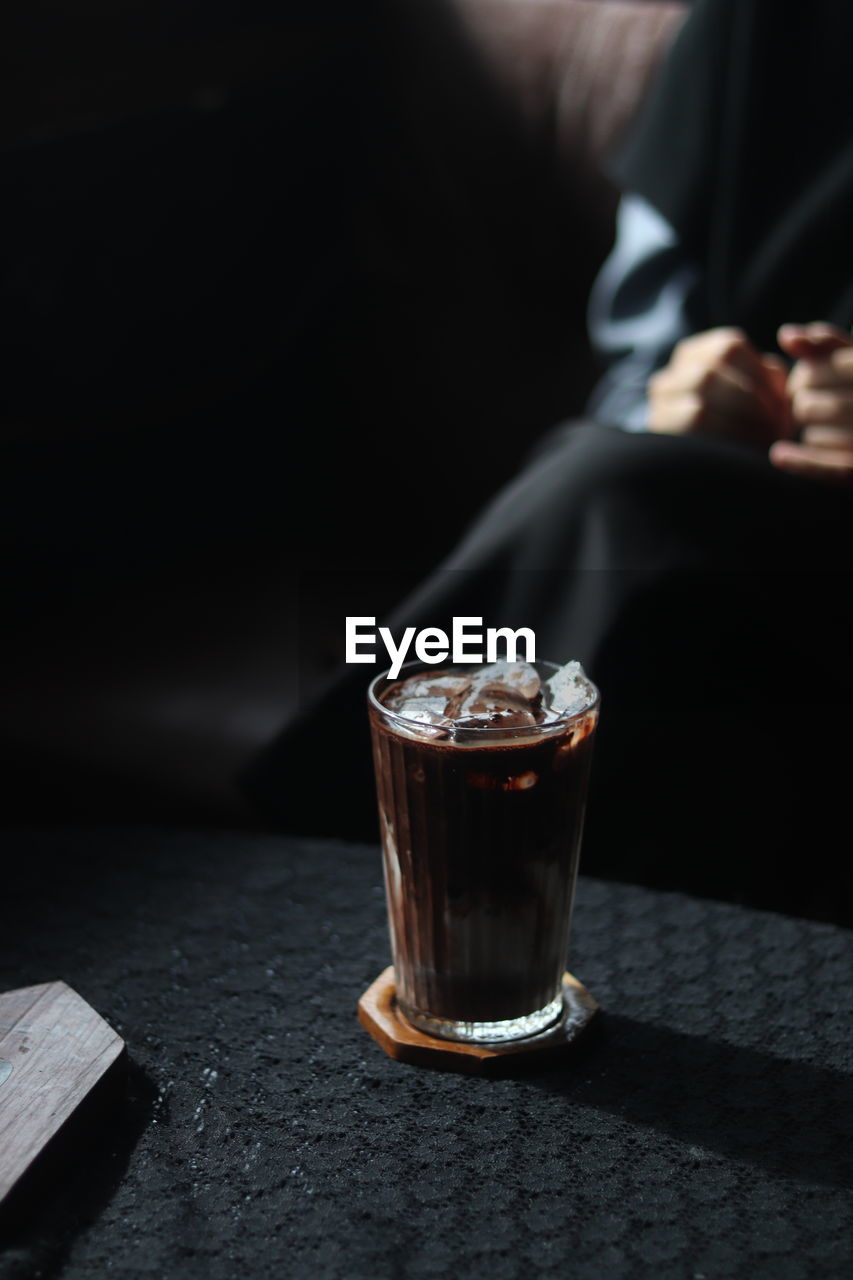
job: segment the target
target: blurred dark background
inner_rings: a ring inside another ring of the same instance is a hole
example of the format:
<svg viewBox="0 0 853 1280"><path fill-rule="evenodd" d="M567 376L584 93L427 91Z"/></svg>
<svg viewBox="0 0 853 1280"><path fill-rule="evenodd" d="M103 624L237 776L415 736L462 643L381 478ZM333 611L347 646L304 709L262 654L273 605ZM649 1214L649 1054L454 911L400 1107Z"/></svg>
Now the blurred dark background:
<svg viewBox="0 0 853 1280"><path fill-rule="evenodd" d="M80 3L8 6L2 17L0 322L2 333L0 509L6 611L0 750L6 816L13 821L169 818L217 822L252 821L232 782L237 771L341 657L345 615L382 613L450 548L472 516L549 426L581 410L595 373L585 338L587 289L611 241L616 195L602 172L603 158L639 106L649 78L684 14L681 4L620 0L325 0L309 4Z"/></svg>

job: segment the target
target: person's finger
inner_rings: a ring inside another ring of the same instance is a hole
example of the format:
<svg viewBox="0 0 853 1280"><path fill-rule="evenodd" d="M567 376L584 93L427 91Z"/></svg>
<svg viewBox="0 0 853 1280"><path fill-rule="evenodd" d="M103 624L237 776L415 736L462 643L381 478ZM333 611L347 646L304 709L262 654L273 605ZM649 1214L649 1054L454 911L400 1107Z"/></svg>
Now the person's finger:
<svg viewBox="0 0 853 1280"><path fill-rule="evenodd" d="M769 449L769 458L773 465L789 473L843 487L853 487L853 450L831 450L796 444L789 441L776 441Z"/></svg>
<svg viewBox="0 0 853 1280"><path fill-rule="evenodd" d="M843 390L816 389L808 388L795 391L791 398L791 409L796 422L804 426L813 425L839 427L853 427L853 387Z"/></svg>
<svg viewBox="0 0 853 1280"><path fill-rule="evenodd" d="M754 419L763 417L764 404L755 381L736 367L728 367L719 371L715 377L708 379L703 389L710 410L722 415L729 415L744 419Z"/></svg>
<svg viewBox="0 0 853 1280"><path fill-rule="evenodd" d="M808 324L784 324L777 330L777 340L781 349L792 359L822 359L836 350L853 345L853 339L849 333L837 326L824 322L815 322Z"/></svg>
<svg viewBox="0 0 853 1280"><path fill-rule="evenodd" d="M765 353L760 356L760 363L770 381L775 384L783 391L787 380L788 372L788 367L782 357L773 353Z"/></svg>
<svg viewBox="0 0 853 1280"><path fill-rule="evenodd" d="M700 428L703 416L704 406L699 396L691 392L668 394L657 397L650 395L648 417L650 430L658 433L678 435L693 433Z"/></svg>
<svg viewBox="0 0 853 1280"><path fill-rule="evenodd" d="M680 394L695 393L701 395L712 393L716 383L722 379L726 380L730 388L738 388L747 396L755 395L756 385L754 377L735 366L707 364L700 359L688 361L682 360L671 365L653 376L650 382L659 390L668 394Z"/></svg>
<svg viewBox="0 0 853 1280"><path fill-rule="evenodd" d="M765 375L765 384L761 396L767 416L774 423L777 437L788 438L794 435L796 428L788 392L788 367L782 358L774 354L767 354L760 357Z"/></svg>
<svg viewBox="0 0 853 1280"><path fill-rule="evenodd" d="M725 371L738 372L754 386L762 385L766 377L763 359L741 329L724 327L695 335L679 343L673 354L672 367L697 374L704 370L706 376Z"/></svg>
<svg viewBox="0 0 853 1280"><path fill-rule="evenodd" d="M818 359L809 358L798 361L792 369L788 382L788 393L793 394L800 389L811 388L817 389L843 387L853 388L853 347L844 347Z"/></svg>
<svg viewBox="0 0 853 1280"><path fill-rule="evenodd" d="M846 450L853 453L853 427L836 426L821 424L806 427L802 432L800 438L800 443L819 448L838 450Z"/></svg>
<svg viewBox="0 0 853 1280"><path fill-rule="evenodd" d="M726 371L701 382L697 390L693 380L683 382L677 377L665 378L658 375L649 382L649 426L651 430L672 434L711 434L725 437L770 442L765 414L752 388L736 371Z"/></svg>
<svg viewBox="0 0 853 1280"><path fill-rule="evenodd" d="M713 434L764 443L781 435L790 434L785 364L777 357L759 355L741 329L719 328L687 337L678 343L668 364L651 377L648 385L649 407L649 425L652 430L678 434Z"/></svg>
<svg viewBox="0 0 853 1280"><path fill-rule="evenodd" d="M749 344L749 340L743 330L732 326L723 326L691 334L678 341L673 350L672 360L677 360L682 357L691 359L698 355L706 359Z"/></svg>

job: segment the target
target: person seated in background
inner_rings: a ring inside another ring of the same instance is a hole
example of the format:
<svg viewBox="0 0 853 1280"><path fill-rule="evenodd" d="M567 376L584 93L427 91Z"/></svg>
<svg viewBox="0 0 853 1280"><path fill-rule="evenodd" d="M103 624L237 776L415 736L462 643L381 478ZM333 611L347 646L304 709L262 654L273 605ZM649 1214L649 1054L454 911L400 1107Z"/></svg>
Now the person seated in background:
<svg viewBox="0 0 853 1280"><path fill-rule="evenodd" d="M583 864L586 871L851 923L853 887L841 844L851 761L845 722L853 707L853 593L850 561L853 527L853 276L849 268L849 229L853 215L853 107L850 90L853 13L824 0L802 7L759 0L697 0L644 111L614 165L623 192L616 245L594 288L590 306L591 337L608 365L583 422L559 426L477 520L454 552L388 623L445 626L454 614L483 615L490 625L534 628L539 656L560 662L579 657L601 688L603 708ZM245 782L256 803L282 825L322 831L321 789L305 788L303 818L294 809L294 782L316 757L310 737L348 723L346 746L335 728L337 762L346 755L351 789L333 833L375 838L363 702L366 668L352 668L325 704L313 707L255 763Z"/></svg>

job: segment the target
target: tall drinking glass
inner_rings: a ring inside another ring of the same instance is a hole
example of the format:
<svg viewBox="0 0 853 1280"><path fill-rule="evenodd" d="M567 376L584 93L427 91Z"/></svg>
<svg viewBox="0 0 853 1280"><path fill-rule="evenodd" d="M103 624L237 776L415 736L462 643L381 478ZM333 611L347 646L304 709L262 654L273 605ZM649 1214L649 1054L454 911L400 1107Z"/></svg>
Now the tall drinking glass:
<svg viewBox="0 0 853 1280"><path fill-rule="evenodd" d="M431 669L408 663L395 683L382 674L371 683L368 698L382 837L385 880L398 1007L409 1023L428 1034L458 1041L496 1043L533 1035L560 1021L563 1011L562 988L599 698L597 689L580 674L579 695L566 713L552 711L543 723L492 725L477 727L436 715L435 722L411 714L412 705L397 695L403 681L421 680L421 688L444 677L463 681L471 668ZM559 670L553 663L532 663L543 684Z"/></svg>

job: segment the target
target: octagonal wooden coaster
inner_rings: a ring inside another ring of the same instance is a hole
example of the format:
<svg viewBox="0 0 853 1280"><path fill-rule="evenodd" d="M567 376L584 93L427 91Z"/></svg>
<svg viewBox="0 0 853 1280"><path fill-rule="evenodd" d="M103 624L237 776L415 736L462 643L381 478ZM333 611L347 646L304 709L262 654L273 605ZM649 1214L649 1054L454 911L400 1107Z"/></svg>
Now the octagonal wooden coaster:
<svg viewBox="0 0 853 1280"><path fill-rule="evenodd" d="M560 1022L537 1035L504 1044L478 1045L451 1041L431 1036L412 1027L398 1010L393 966L388 966L363 994L358 1005L359 1021L389 1056L399 1061L438 1069L485 1076L507 1074L510 1070L534 1062L543 1062L570 1050L592 1021L599 1008L598 1002L580 982L569 973L563 975L564 1016Z"/></svg>

